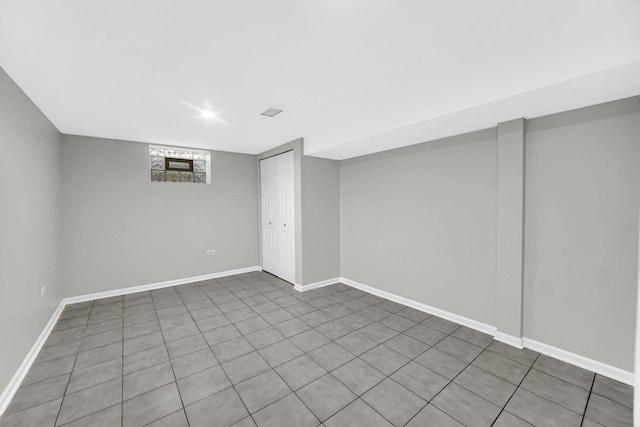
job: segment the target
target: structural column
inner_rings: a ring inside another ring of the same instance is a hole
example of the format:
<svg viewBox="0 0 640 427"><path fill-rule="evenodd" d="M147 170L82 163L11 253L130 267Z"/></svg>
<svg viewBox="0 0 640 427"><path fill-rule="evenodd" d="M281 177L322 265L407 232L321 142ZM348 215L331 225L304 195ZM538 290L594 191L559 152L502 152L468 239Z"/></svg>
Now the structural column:
<svg viewBox="0 0 640 427"><path fill-rule="evenodd" d="M517 347L522 348L522 332L524 241L525 141L525 119L518 119L498 124L497 129L497 163L498 167L497 180L497 315L496 323L497 331L495 339Z"/></svg>

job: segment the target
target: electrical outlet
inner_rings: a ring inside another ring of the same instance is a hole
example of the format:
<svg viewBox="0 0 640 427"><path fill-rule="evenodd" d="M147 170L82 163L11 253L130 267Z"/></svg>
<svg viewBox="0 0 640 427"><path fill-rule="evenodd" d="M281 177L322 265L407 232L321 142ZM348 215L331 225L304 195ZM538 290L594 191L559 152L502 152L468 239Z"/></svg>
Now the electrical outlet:
<svg viewBox="0 0 640 427"><path fill-rule="evenodd" d="M206 251L206 255L210 256L215 255L215 250L211 249L210 249Z"/></svg>
<svg viewBox="0 0 640 427"><path fill-rule="evenodd" d="M47 289L49 283L47 282L41 289L41 297L44 297L46 295Z"/></svg>

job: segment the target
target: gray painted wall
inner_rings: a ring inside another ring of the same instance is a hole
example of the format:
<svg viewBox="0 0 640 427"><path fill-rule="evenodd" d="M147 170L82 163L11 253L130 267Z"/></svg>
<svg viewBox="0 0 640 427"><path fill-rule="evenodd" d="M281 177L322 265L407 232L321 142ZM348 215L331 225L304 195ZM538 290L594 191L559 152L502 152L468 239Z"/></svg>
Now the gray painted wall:
<svg viewBox="0 0 640 427"><path fill-rule="evenodd" d="M624 100L526 121L523 325L524 336L628 371L633 371L638 243L638 216L640 165L640 96ZM341 258L341 276L491 325L497 325L495 296L496 288L496 130L493 129L340 162Z"/></svg>
<svg viewBox="0 0 640 427"><path fill-rule="evenodd" d="M255 166L255 156L212 151L212 184L151 183L149 177L148 146L140 143L64 135L62 144L63 210L65 295L73 296L182 278L259 265L257 172ZM206 249L215 249L216 254L210 257L205 254Z"/></svg>
<svg viewBox="0 0 640 427"><path fill-rule="evenodd" d="M147 144L72 136L62 136L0 68L0 144L6 157L26 161L28 172L18 163L7 162L0 170L0 340L11 343L0 354L0 386L8 383L63 296L73 296L252 266L260 264L257 156L214 152L212 185L187 185L149 182ZM497 166L496 129L482 131L340 162L303 156L302 139L289 144L296 152L300 223L297 231L298 279L303 285L339 275L488 324L496 325ZM632 370L636 291L640 157L640 96L630 99L527 121L526 140L524 336L627 370ZM49 282L48 295L40 298L40 287ZM209 247L217 251L214 257L204 255Z"/></svg>
<svg viewBox="0 0 640 427"><path fill-rule="evenodd" d="M0 172L0 339L3 344L0 353L0 392L4 389L39 336L63 296L63 287L61 275L60 201L60 133L0 67L0 146L2 150L3 162ZM41 298L40 289L49 281L47 294Z"/></svg>
<svg viewBox="0 0 640 427"><path fill-rule="evenodd" d="M633 371L638 238L638 187L640 175L640 97L628 99L527 121L525 221L525 280L524 313L525 336L629 371Z"/></svg>
<svg viewBox="0 0 640 427"><path fill-rule="evenodd" d="M496 130L491 129L340 162L341 276L479 321L495 325L496 259L496 193L497 173Z"/></svg>
<svg viewBox="0 0 640 427"><path fill-rule="evenodd" d="M303 250L303 285L340 277L340 223L339 170L338 161L307 156L303 156L302 161L302 225L304 238L302 242Z"/></svg>

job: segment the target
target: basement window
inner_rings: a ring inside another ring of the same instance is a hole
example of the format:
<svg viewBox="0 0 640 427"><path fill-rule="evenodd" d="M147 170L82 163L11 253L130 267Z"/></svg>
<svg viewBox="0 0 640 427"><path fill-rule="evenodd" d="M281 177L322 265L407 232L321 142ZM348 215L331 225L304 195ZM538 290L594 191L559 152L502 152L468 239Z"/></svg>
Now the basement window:
<svg viewBox="0 0 640 427"><path fill-rule="evenodd" d="M155 145L149 145L150 175L152 182L164 182L211 183L211 155L210 151Z"/></svg>

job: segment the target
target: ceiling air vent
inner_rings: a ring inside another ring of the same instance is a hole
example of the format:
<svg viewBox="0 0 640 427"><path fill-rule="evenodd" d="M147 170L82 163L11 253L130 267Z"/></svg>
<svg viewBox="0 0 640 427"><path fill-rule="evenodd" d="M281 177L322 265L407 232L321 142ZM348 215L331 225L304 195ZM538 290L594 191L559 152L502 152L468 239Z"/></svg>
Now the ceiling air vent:
<svg viewBox="0 0 640 427"><path fill-rule="evenodd" d="M261 115L269 117L273 117L281 113L283 110L275 108L272 107L261 113Z"/></svg>

